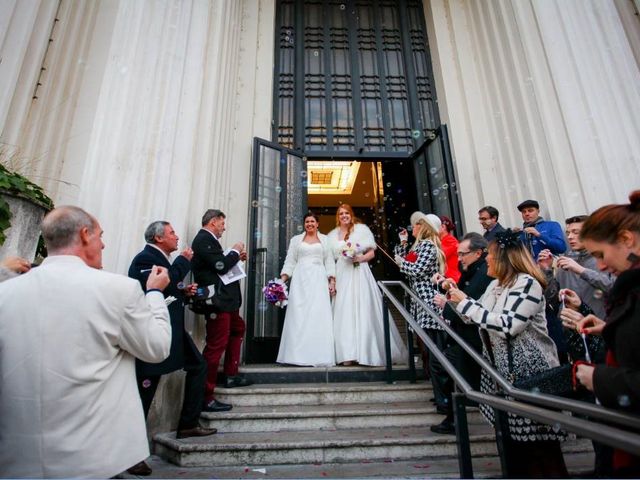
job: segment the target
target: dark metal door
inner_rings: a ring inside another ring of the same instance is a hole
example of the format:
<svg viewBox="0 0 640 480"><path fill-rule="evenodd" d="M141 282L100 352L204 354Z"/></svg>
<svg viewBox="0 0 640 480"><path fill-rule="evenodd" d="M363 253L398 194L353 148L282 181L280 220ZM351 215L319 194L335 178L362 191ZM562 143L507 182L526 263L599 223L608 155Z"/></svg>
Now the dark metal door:
<svg viewBox="0 0 640 480"><path fill-rule="evenodd" d="M433 213L450 217L458 227L463 224L459 202L457 187L449 143L447 126L443 124L436 129L427 131L425 142L408 157L413 163L415 175L419 209L425 213ZM462 230L458 228L456 233L461 234Z"/></svg>
<svg viewBox="0 0 640 480"><path fill-rule="evenodd" d="M307 178L306 159L299 153L260 138L254 138L251 183L250 228L247 288L247 320L246 357L247 363L275 363L284 314L283 310L266 302L262 293L262 288L268 280L278 277L285 258L289 239L303 230L303 219L307 203Z"/></svg>

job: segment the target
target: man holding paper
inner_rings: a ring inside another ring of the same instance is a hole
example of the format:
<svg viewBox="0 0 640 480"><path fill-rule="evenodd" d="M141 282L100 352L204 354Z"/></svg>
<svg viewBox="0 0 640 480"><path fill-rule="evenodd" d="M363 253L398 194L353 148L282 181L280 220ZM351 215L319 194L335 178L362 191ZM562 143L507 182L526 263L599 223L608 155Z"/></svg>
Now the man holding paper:
<svg viewBox="0 0 640 480"><path fill-rule="evenodd" d="M239 314L241 303L241 293L239 280L244 276L244 271L238 262L246 260L246 252L243 242L236 242L228 252L223 251L220 240L226 228L226 216L222 211L215 209L208 209L202 217L202 228L195 237L192 243L194 253L192 264L194 279L200 287L211 286L215 291L211 305L206 312L206 343L203 354L207 362L208 371L205 389L206 411L226 411L232 409L231 405L217 401L214 396L220 359L225 351L224 373L226 377L224 387L229 388L251 385L250 381L238 375L238 368L242 343L246 327L244 321Z"/></svg>

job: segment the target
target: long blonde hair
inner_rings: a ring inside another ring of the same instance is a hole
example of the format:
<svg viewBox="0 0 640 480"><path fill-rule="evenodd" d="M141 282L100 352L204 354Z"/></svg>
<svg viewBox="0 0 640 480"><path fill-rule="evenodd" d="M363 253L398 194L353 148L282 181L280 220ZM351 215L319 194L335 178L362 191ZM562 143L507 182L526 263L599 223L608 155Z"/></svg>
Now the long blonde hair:
<svg viewBox="0 0 640 480"><path fill-rule="evenodd" d="M441 242L439 234L428 221L422 218L415 222L415 225L419 225L420 229L417 235L411 250L415 250L418 244L423 241L427 240L434 244L436 248L439 270L440 273L444 273L446 269L446 258L441 247Z"/></svg>

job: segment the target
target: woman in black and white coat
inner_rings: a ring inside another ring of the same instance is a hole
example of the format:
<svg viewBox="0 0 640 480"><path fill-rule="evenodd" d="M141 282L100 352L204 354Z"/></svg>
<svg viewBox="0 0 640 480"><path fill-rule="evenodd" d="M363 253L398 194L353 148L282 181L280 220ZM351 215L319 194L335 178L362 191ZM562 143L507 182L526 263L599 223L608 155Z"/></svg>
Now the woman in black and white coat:
<svg viewBox="0 0 640 480"><path fill-rule="evenodd" d="M406 237L406 231L401 232L401 244L396 246L394 250L396 262L400 268L401 272L407 276L412 290L433 310L439 315L443 312L433 301L434 297L438 292L431 279L435 274L442 274L445 269L445 257L440 245L440 219L434 215L426 215L421 212L414 212L411 216L412 234L416 240L410 249ZM446 333L438 323L430 317L428 313L412 300L411 305L411 315L442 351L446 345ZM447 409L447 398L441 387L442 383L435 380L440 367L435 358L427 358L425 347L421 343L421 349L423 353L423 361L428 364L428 370L433 383L435 401L441 412Z"/></svg>
<svg viewBox="0 0 640 480"><path fill-rule="evenodd" d="M559 365L556 347L547 332L543 291L546 283L544 275L520 241L517 233L508 230L496 235L496 239L490 243L487 257L488 275L496 279L488 287L484 295L477 301L470 298L457 288L450 288L449 293L451 300L467 322L476 324L485 340L485 355L493 361L497 370L507 379L522 379ZM560 440L564 439L564 433L550 426L541 424L524 417L508 414L509 434L504 440L509 475L519 478L563 478L568 476L560 447ZM494 386L489 376L483 370L481 386L483 392L493 392ZM481 404L482 413L489 421L494 422L493 409ZM511 349L511 363L508 354L508 344Z"/></svg>

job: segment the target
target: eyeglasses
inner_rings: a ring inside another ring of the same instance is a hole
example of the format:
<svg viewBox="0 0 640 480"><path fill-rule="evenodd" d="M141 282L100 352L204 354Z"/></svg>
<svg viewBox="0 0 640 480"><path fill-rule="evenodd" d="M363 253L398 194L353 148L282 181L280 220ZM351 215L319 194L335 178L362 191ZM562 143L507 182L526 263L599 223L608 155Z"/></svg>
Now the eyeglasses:
<svg viewBox="0 0 640 480"><path fill-rule="evenodd" d="M482 222L482 221L486 221L491 220L491 217L479 217L478 220Z"/></svg>
<svg viewBox="0 0 640 480"><path fill-rule="evenodd" d="M465 252L458 252L457 255L459 257L463 257L471 253L473 253L472 251L469 251Z"/></svg>

